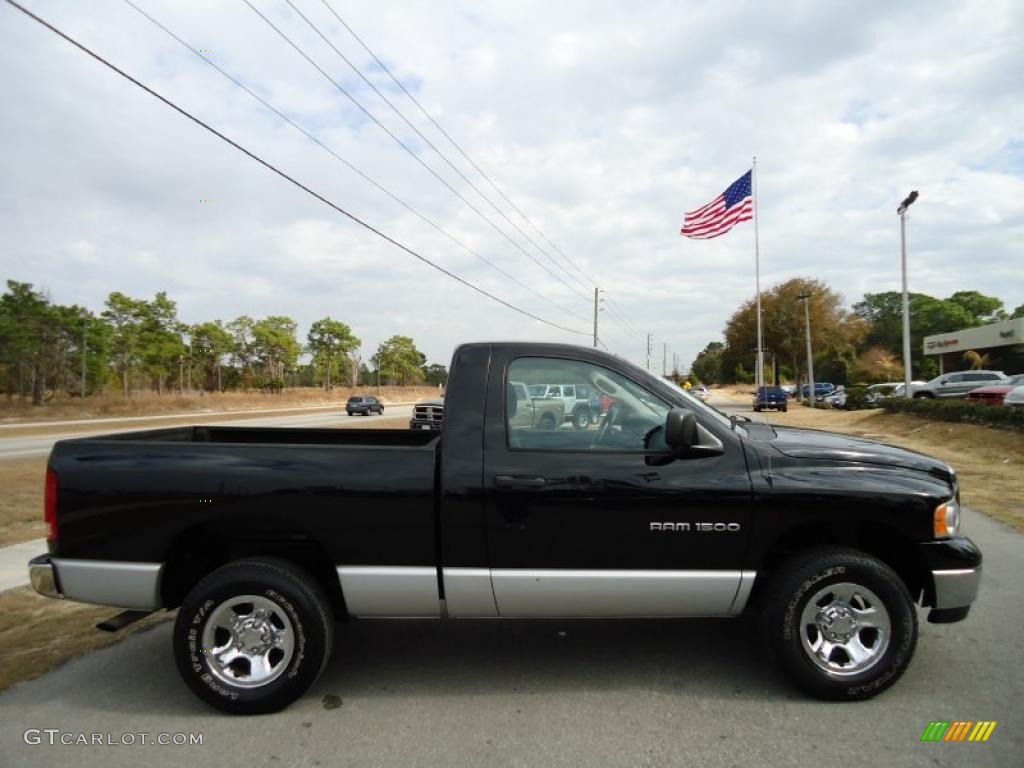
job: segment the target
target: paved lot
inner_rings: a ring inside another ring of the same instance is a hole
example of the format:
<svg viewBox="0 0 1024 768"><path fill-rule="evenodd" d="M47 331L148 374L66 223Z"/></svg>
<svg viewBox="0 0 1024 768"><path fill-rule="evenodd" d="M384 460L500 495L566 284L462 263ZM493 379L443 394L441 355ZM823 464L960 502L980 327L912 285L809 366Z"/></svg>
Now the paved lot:
<svg viewBox="0 0 1024 768"><path fill-rule="evenodd" d="M969 510L965 517L967 530L986 552L985 575L981 598L965 624L939 626L923 623L919 649L906 676L881 698L857 704L826 704L802 698L766 664L744 623L728 621L534 622L461 622L361 621L341 627L335 657L314 689L286 712L258 718L231 718L207 709L187 691L171 663L168 625L137 635L0 695L0 766L252 765L257 766L670 766L1018 766L1024 753L1024 666L1018 662L1020 637L1024 636L1024 536ZM202 746L96 746L26 745L22 735L27 728L54 728L73 733L203 733ZM998 720L989 743L919 743L923 729L931 719Z"/></svg>

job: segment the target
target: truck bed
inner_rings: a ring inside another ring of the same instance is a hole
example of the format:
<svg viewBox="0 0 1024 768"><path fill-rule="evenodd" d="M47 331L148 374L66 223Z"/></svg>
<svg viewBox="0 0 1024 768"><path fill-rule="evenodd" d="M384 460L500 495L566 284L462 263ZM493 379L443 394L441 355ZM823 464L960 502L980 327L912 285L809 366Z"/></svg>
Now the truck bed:
<svg viewBox="0 0 1024 768"><path fill-rule="evenodd" d="M61 557L163 562L173 548L206 538L305 539L328 542L333 561L352 565L386 563L425 566L436 563L435 531L437 450L441 434L426 431L193 426L103 435L60 441L55 446L48 463L58 476L60 499L59 536L50 553Z"/></svg>

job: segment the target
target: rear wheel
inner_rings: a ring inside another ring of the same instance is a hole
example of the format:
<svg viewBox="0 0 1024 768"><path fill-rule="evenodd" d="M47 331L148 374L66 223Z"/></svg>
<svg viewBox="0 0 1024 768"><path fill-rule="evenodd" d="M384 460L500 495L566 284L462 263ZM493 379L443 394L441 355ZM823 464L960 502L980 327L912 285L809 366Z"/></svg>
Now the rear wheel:
<svg viewBox="0 0 1024 768"><path fill-rule="evenodd" d="M913 394L913 398L918 399L925 398L930 399L934 399L935 395L930 392L918 392Z"/></svg>
<svg viewBox="0 0 1024 768"><path fill-rule="evenodd" d="M237 560L205 576L188 594L180 607L173 634L174 656L181 676L199 698L219 709L236 714L258 714L282 710L304 693L321 673L329 658L333 641L333 620L325 593L310 575L287 561L270 558Z"/></svg>
<svg viewBox="0 0 1024 768"><path fill-rule="evenodd" d="M552 430L556 428L556 419L551 413L544 413L539 422L540 428L546 430Z"/></svg>
<svg viewBox="0 0 1024 768"><path fill-rule="evenodd" d="M899 576L884 563L857 550L825 548L798 555L782 566L769 584L763 619L767 640L791 679L810 694L823 699L857 700L869 698L885 690L903 674L914 653L918 633L917 617L910 594Z"/></svg>

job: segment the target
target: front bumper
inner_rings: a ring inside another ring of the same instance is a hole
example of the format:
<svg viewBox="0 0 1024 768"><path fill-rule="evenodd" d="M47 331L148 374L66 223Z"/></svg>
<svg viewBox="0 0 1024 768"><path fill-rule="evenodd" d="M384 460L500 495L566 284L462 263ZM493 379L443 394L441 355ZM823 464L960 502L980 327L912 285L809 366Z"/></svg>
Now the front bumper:
<svg viewBox="0 0 1024 768"><path fill-rule="evenodd" d="M965 618L979 591L982 572L982 556L980 551L968 537L956 536L949 539L923 543L919 547L931 576L930 590L926 588L925 603L933 609L927 619L933 623L947 623Z"/></svg>
<svg viewBox="0 0 1024 768"><path fill-rule="evenodd" d="M442 422L429 419L422 420L416 419L412 419L410 422L410 429L419 430L425 429L435 431L440 431L442 427Z"/></svg>

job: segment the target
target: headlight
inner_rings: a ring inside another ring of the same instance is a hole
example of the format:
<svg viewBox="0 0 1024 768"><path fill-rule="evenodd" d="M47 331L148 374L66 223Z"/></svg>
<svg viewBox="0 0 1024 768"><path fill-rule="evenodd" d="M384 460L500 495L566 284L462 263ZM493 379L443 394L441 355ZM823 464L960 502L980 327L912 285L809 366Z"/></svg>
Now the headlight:
<svg viewBox="0 0 1024 768"><path fill-rule="evenodd" d="M955 536L959 530L960 518L960 512L958 503L954 500L949 500L938 506L934 512L934 534L936 538L945 538Z"/></svg>

